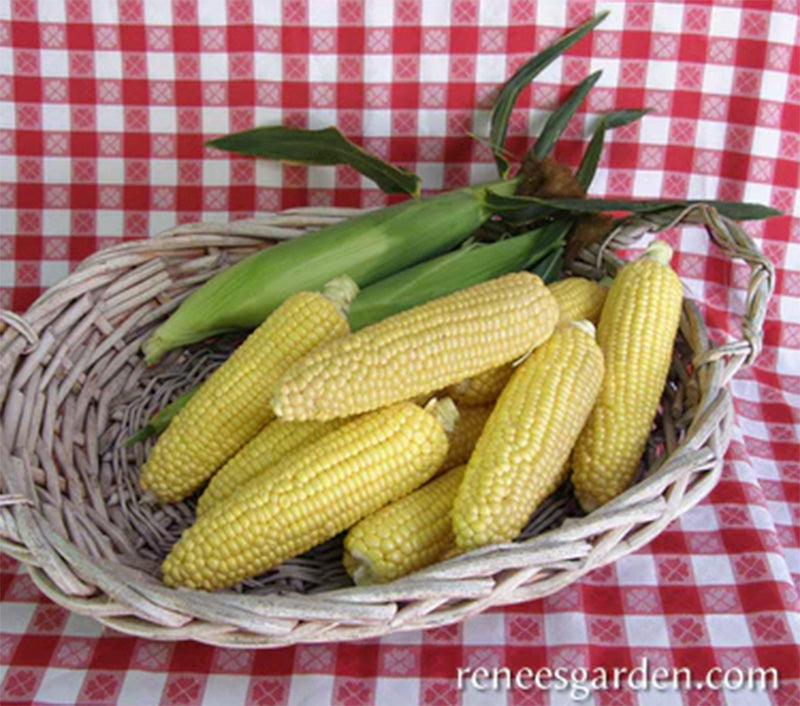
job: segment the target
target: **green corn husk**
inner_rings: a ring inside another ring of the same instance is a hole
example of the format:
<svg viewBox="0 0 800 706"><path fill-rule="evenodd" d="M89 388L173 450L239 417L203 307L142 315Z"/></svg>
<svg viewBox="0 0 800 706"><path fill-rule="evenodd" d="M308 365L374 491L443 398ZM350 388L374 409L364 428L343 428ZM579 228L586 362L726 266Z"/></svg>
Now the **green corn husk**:
<svg viewBox="0 0 800 706"><path fill-rule="evenodd" d="M171 316L145 342L143 349L148 363L155 363L168 351L230 330L255 328L283 301L296 292L318 290L334 277L346 273L362 288L396 272L453 248L468 238L491 214L485 204L486 189L491 186L495 192L513 194L515 181L502 181L491 184L465 188L420 201L411 201L364 214L259 252L218 274L189 296Z"/></svg>
<svg viewBox="0 0 800 706"><path fill-rule="evenodd" d="M564 258L564 248L560 247L556 249L530 269L532 273L537 275L547 284L554 282L561 278Z"/></svg>
<svg viewBox="0 0 800 706"><path fill-rule="evenodd" d="M476 243L401 271L362 290L351 305L348 315L352 331L357 330L395 314L426 302L511 272L526 269L545 257L553 250L561 247L569 225L561 221L491 244Z"/></svg>

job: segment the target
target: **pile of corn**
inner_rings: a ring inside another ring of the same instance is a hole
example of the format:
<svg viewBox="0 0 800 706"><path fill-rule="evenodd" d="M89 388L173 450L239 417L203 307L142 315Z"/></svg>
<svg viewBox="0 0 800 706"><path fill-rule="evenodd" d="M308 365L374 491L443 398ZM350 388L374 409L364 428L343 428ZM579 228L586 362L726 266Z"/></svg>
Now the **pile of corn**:
<svg viewBox="0 0 800 706"><path fill-rule="evenodd" d="M588 511L614 498L634 482L667 377L682 304L681 284L669 266L670 248L657 242L641 258L623 267L608 287L573 277L548 286L528 271L509 274L433 300L350 334L345 313L358 288L347 278L338 278L320 294L304 292L288 297L186 404L158 441L141 473L141 486L163 503L181 500L200 490L196 523L186 530L162 565L166 584L208 590L225 588L261 574L346 530L344 566L357 584L389 581L454 554L516 539L540 504L570 477L580 504Z"/></svg>

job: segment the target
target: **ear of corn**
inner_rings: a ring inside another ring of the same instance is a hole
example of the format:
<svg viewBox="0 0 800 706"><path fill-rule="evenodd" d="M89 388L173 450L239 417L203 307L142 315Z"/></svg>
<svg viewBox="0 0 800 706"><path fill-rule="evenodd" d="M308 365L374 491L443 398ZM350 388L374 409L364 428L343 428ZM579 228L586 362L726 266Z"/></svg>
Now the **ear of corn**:
<svg viewBox="0 0 800 706"><path fill-rule="evenodd" d="M492 405L459 407L459 416L451 435L447 456L440 470L444 471L465 464L469 459L492 411Z"/></svg>
<svg viewBox="0 0 800 706"><path fill-rule="evenodd" d="M343 425L346 420L338 419L325 422L285 422L278 420L270 422L215 474L197 502L197 516L199 517L218 505L259 474L267 472L286 455L316 441Z"/></svg>
<svg viewBox="0 0 800 706"><path fill-rule="evenodd" d="M390 581L437 561L454 545L451 517L451 512L456 493L463 477L464 465L452 469L417 490L369 515L349 530L344 542L344 566L357 585L363 585Z"/></svg>
<svg viewBox="0 0 800 706"><path fill-rule="evenodd" d="M411 403L401 403L352 420L297 453L288 455L271 473L261 474L186 530L163 564L164 580L168 585L210 590L232 586L246 578L256 576L332 537L383 506L407 494L431 478L446 457L448 442L443 420L456 409L450 400L442 400L427 411Z"/></svg>
<svg viewBox="0 0 800 706"><path fill-rule="evenodd" d="M487 188L504 193L513 193L516 182L504 181L457 190L424 200L413 200L361 215L264 249L216 275L190 295L145 343L143 348L148 363L156 362L170 349L199 341L224 331L255 328L286 299L301 291L315 291L335 277L346 274L362 287L454 247L469 237L491 215L485 202Z"/></svg>
<svg viewBox="0 0 800 706"><path fill-rule="evenodd" d="M607 293L607 288L591 280L580 277L570 277L549 285L550 290L559 306L560 316L559 323L564 324L573 321L587 320L594 324L598 322Z"/></svg>
<svg viewBox="0 0 800 706"><path fill-rule="evenodd" d="M598 321L605 297L608 289L590 280L579 277L570 277L547 286L559 307L559 324L582 320L588 320L594 324ZM494 402L499 396L514 371L513 365L509 363L486 371L461 381L448 388L447 394L460 405L484 405Z"/></svg>
<svg viewBox="0 0 800 706"><path fill-rule="evenodd" d="M606 374L597 404L578 441L572 457L572 478L577 496L583 508L589 511L619 495L632 483L645 448L669 369L682 306L682 287L679 279L669 266L671 249L663 243L654 243L643 258L623 267L612 284L598 324L598 342L606 359Z"/></svg>
<svg viewBox="0 0 800 706"><path fill-rule="evenodd" d="M309 354L285 375L273 400L273 407L277 415L288 420L325 419L348 416L378 408L393 402L440 389L457 381L522 356L548 338L554 328L558 315L557 305L539 278L525 272L508 275L467 289L399 314Z"/></svg>
<svg viewBox="0 0 800 706"><path fill-rule="evenodd" d="M221 466L261 430L273 416L269 403L277 382L293 362L322 343L348 334L348 326L334 295L302 292L289 299L268 318L199 389L172 421L158 441L142 470L140 481L142 489L151 491L161 502L175 502L193 493ZM355 294L354 284L348 296Z"/></svg>
<svg viewBox="0 0 800 706"><path fill-rule="evenodd" d="M561 327L517 369L498 400L469 462L454 504L453 527L458 548L466 550L493 543L510 541L518 535L540 503L555 490L565 478L565 463L572 447L591 410L600 387L603 374L602 354L593 337L576 324Z"/></svg>

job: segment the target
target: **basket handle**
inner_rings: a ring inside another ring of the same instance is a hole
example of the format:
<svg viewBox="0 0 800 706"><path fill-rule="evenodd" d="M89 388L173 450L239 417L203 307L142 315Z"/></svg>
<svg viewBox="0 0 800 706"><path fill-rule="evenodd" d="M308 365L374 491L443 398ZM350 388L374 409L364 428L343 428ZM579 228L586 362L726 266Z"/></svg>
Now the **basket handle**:
<svg viewBox="0 0 800 706"><path fill-rule="evenodd" d="M0 308L0 335L9 327L15 329L20 335L26 339L28 345L22 352L26 354L31 352L35 349L39 342L39 337L36 331L31 325L23 316L11 311Z"/></svg>
<svg viewBox="0 0 800 706"><path fill-rule="evenodd" d="M774 289L775 271L773 263L761 253L758 247L737 222L720 215L715 208L706 204L693 204L677 213L673 211L633 216L622 221L602 242L589 245L580 252L571 265L577 272L596 276L603 272L604 264L614 270L625 263L611 252L619 248L627 248L646 234L658 232L683 224L703 225L712 241L730 258L744 260L751 269L745 303L745 309L741 316L741 337L724 344L709 348L696 356L693 362L698 367L725 358L727 380L744 367L750 366L761 352L763 341L763 329L768 303Z"/></svg>

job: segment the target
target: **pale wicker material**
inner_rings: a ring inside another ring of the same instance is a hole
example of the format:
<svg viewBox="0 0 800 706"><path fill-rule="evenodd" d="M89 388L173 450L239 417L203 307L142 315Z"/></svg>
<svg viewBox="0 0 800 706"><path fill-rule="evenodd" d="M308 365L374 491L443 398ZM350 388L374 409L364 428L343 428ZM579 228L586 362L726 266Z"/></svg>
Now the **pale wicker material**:
<svg viewBox="0 0 800 706"><path fill-rule="evenodd" d="M739 226L701 205L678 214L629 219L602 244L583 253L573 269L597 278L620 264L613 253L645 235L681 222L702 223L727 255L745 260L752 269L740 340L712 348L694 303L686 301L670 381L645 460L646 474L630 491L588 516L581 517L565 487L536 514L520 541L487 548L449 560L387 585L373 588L352 588L341 568L341 537L234 591L208 594L165 588L158 579L158 562L192 518L191 503L161 508L149 503L137 490L138 470L148 446L125 450L122 441L154 411L206 376L231 350L232 340L171 355L153 371L144 368L140 343L192 289L229 264L276 239L288 238L355 213L334 209L301 209L262 219L230 223L181 226L154 239L117 246L92 255L74 273L42 296L23 317L4 312L0 326L2 413L2 482L0 500L0 548L23 562L38 587L54 601L126 633L161 639L193 639L220 645L251 647L361 638L452 623L493 606L539 598L568 585L593 568L609 563L647 543L675 518L701 500L717 482L734 418L728 383L734 374L758 355L766 306L774 281L773 268Z"/></svg>

